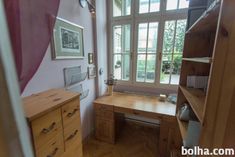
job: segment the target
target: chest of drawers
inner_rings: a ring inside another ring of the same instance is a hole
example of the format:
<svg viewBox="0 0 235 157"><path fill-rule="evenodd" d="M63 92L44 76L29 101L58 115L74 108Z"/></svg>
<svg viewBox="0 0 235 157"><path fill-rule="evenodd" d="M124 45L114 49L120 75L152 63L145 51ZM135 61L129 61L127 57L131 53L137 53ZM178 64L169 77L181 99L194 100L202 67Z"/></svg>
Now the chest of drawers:
<svg viewBox="0 0 235 157"><path fill-rule="evenodd" d="M31 133L32 141L34 148L35 156L38 157L82 157L82 144L81 133L80 110L80 103L79 94L67 91L63 89L53 89L44 92L27 97L23 99L24 104L23 106L28 123Z"/></svg>

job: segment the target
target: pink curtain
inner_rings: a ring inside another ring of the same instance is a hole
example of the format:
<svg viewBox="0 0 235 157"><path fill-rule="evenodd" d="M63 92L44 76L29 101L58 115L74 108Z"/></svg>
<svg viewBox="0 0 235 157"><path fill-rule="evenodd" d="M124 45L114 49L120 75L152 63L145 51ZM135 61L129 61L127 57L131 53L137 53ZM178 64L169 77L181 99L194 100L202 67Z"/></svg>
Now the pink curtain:
<svg viewBox="0 0 235 157"><path fill-rule="evenodd" d="M12 45L17 72L21 91L22 92L29 81L33 76L37 70L45 54L51 39L53 29L55 21L55 18L50 18L57 16L60 0L4 0L4 2L9 29Z"/></svg>

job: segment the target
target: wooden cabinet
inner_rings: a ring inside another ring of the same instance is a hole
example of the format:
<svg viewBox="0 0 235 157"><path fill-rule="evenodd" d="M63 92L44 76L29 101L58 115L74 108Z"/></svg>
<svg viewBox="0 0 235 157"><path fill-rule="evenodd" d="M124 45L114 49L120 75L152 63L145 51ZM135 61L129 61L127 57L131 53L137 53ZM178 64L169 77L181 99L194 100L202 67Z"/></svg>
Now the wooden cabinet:
<svg viewBox="0 0 235 157"><path fill-rule="evenodd" d="M185 42L181 72L177 106L178 110L185 101L192 109L201 125L201 128L198 146L202 148L214 149L215 148L224 148L229 145L225 145L226 141L234 139L234 134L227 135L226 131L231 131L232 126L230 126L234 116L233 106L235 83L234 85L235 73L234 74L235 65L234 59L235 59L234 47L235 35L234 36L235 29L234 25L235 19L235 13L234 9L235 5L235 0L215 0L211 5L193 25L186 32ZM208 85L206 89L195 89L187 87L187 76L192 75L209 76ZM178 124L181 135L181 140L184 141L188 131L188 124L178 119Z"/></svg>
<svg viewBox="0 0 235 157"><path fill-rule="evenodd" d="M95 112L96 116L95 123L95 134L97 139L110 143L114 143L115 141L114 121L114 115L113 106L100 104L95 104Z"/></svg>
<svg viewBox="0 0 235 157"><path fill-rule="evenodd" d="M82 157L82 140L81 133L80 110L80 103L79 94L74 93L66 91L62 89L54 89L48 91L37 94L24 98L24 108L26 117L28 121L29 126L31 130L32 138L36 157Z"/></svg>

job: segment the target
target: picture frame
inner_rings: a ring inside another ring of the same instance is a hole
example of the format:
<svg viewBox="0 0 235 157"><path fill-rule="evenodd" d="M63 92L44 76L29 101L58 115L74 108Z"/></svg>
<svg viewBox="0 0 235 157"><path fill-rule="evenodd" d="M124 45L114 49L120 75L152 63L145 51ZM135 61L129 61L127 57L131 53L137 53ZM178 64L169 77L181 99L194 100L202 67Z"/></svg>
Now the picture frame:
<svg viewBox="0 0 235 157"><path fill-rule="evenodd" d="M88 68L88 78L91 79L95 78L96 76L96 66L94 65L90 66Z"/></svg>
<svg viewBox="0 0 235 157"><path fill-rule="evenodd" d="M92 53L88 53L88 64L94 64L94 54Z"/></svg>
<svg viewBox="0 0 235 157"><path fill-rule="evenodd" d="M53 37L51 42L52 44L52 58L53 60L62 59L83 59L84 57L84 47L83 30L84 28L76 24L70 22L61 18L57 17L56 20L55 25L53 29Z"/></svg>

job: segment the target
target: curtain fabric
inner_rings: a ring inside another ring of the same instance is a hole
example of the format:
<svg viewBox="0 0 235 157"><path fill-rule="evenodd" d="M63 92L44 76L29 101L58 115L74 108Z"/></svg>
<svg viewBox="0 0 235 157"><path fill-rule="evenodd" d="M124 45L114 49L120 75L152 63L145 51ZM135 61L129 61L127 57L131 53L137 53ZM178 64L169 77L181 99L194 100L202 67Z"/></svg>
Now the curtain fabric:
<svg viewBox="0 0 235 157"><path fill-rule="evenodd" d="M45 54L51 39L55 22L59 7L60 1L61 0L4 0L5 10L7 18L9 30L12 46L15 63L18 77L20 86L21 92L22 93L25 87L30 80L36 72Z"/></svg>

